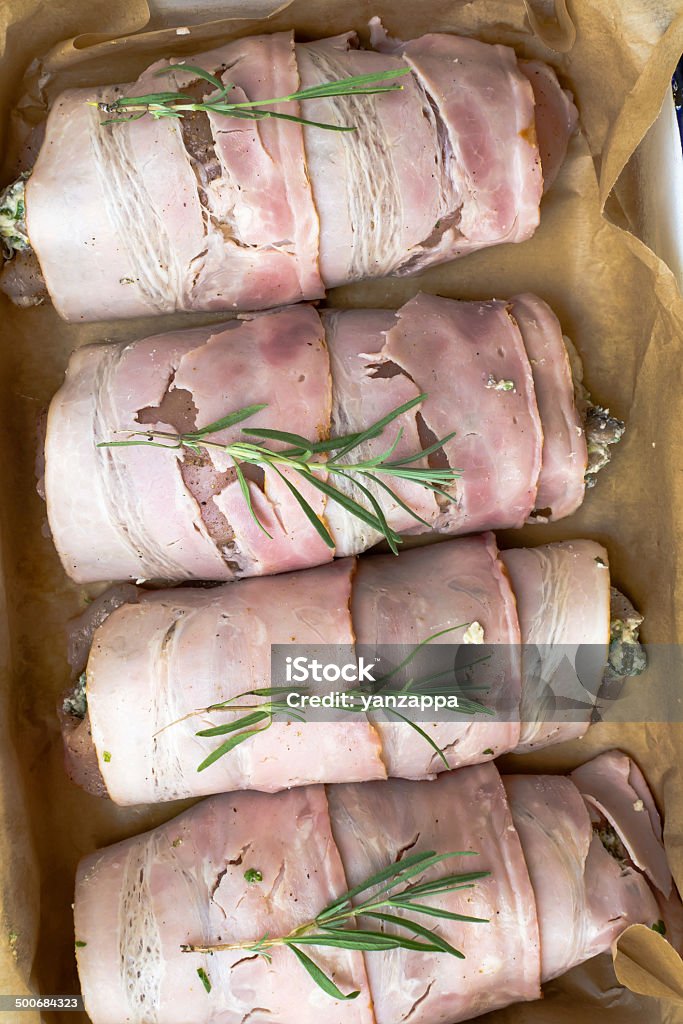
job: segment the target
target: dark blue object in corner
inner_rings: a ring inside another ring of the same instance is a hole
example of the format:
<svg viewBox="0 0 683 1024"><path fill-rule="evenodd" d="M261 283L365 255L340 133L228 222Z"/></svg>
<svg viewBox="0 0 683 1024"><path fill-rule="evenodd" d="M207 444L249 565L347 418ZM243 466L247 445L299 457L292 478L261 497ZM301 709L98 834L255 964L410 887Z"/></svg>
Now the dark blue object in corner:
<svg viewBox="0 0 683 1024"><path fill-rule="evenodd" d="M681 139L683 144L683 56L677 67L672 80L672 84L675 107Z"/></svg>

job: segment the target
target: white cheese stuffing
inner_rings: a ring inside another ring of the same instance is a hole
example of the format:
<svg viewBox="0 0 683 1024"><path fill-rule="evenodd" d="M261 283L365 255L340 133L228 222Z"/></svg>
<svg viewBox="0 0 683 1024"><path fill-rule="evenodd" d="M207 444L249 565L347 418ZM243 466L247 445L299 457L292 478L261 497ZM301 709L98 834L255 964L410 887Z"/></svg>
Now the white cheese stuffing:
<svg viewBox="0 0 683 1024"><path fill-rule="evenodd" d="M30 250L30 243L28 237L25 220L25 183L27 175L23 173L19 178L4 189L0 194L0 240L4 254L9 259L17 251Z"/></svg>
<svg viewBox="0 0 683 1024"><path fill-rule="evenodd" d="M480 644L484 643L484 629L478 621L473 621L468 627L463 636L463 642L466 644Z"/></svg>

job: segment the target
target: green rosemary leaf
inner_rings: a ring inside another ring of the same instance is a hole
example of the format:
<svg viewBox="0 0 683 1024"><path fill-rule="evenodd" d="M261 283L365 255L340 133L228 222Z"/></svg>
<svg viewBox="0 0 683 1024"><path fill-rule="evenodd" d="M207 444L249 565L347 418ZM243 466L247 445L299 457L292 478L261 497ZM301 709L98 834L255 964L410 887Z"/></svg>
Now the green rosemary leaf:
<svg viewBox="0 0 683 1024"><path fill-rule="evenodd" d="M317 97L307 97L310 98L327 98L339 96L353 96L372 95L398 91L402 91L403 86L397 85L391 85L387 86L381 86L355 87L342 92L332 93L328 93L323 96ZM300 95L298 98L301 99Z"/></svg>
<svg viewBox="0 0 683 1024"><path fill-rule="evenodd" d="M395 450L403 436L405 428L401 427L398 432L394 441L389 448L377 456L364 460L364 465L370 469L375 466L384 463Z"/></svg>
<svg viewBox="0 0 683 1024"><path fill-rule="evenodd" d="M428 676L415 680L410 680L410 688L419 692L429 692L432 685L437 685L437 681L445 677L451 679L457 678L458 673L489 660L493 656L489 652L464 664L456 669L452 666ZM464 696L464 690L459 686L455 687L450 686L444 692L449 693L456 693ZM475 685L467 684L468 692L485 689L485 685ZM459 628L466 628L470 623L462 623ZM477 650L478 644L471 649Z"/></svg>
<svg viewBox="0 0 683 1024"><path fill-rule="evenodd" d="M204 968L200 967L201 968L197 968L197 974L203 985L207 993L211 993L212 986L209 978Z"/></svg>
<svg viewBox="0 0 683 1024"><path fill-rule="evenodd" d="M489 923L487 919L458 914L444 909L427 905L413 903L412 901L402 901L398 899L392 901L392 906L401 909L412 910L425 915L443 919L460 921L471 923ZM452 888L444 891L453 891Z"/></svg>
<svg viewBox="0 0 683 1024"><path fill-rule="evenodd" d="M238 119L255 120L259 120L268 115L265 111L261 111L257 109L249 110L242 110L236 109L234 104L217 102L216 104L208 103L199 104L194 108L207 111Z"/></svg>
<svg viewBox="0 0 683 1024"><path fill-rule="evenodd" d="M232 736L217 748L205 759L200 764L197 768L197 772L201 772L212 765L224 755L246 740L259 733L264 731L268 728L267 726L261 729L254 729L239 733Z"/></svg>
<svg viewBox="0 0 683 1024"><path fill-rule="evenodd" d="M249 435L271 440L279 441L294 446L297 451L309 452L311 455L314 449L308 440L299 434L267 428L243 428L242 432Z"/></svg>
<svg viewBox="0 0 683 1024"><path fill-rule="evenodd" d="M489 876L491 872L484 870L454 874L443 876L423 882L414 883L403 892L398 894L398 898L405 898L405 892L409 893L409 899L420 898L427 895L432 895L457 888L470 887L471 883ZM479 856L474 851L462 851L451 856Z"/></svg>
<svg viewBox="0 0 683 1024"><path fill-rule="evenodd" d="M453 431L431 445L414 455L387 463L387 465L394 467L398 467L410 464L421 458L426 458L431 455L442 449L446 443L456 436L457 432ZM453 472L462 473L458 469Z"/></svg>
<svg viewBox="0 0 683 1024"><path fill-rule="evenodd" d="M379 502L368 488L358 480L354 480L354 484L367 498L371 505L378 519L382 525L382 532L392 553L397 556L399 552L398 545L400 541L397 534L391 529L386 518L383 510Z"/></svg>
<svg viewBox="0 0 683 1024"><path fill-rule="evenodd" d="M394 708L389 708L386 712L400 719L406 723L428 743L438 755L447 770L451 767L442 749L424 729L415 722L410 719Z"/></svg>
<svg viewBox="0 0 683 1024"><path fill-rule="evenodd" d="M261 445L248 441L237 441L227 446L220 446L223 450L228 452L232 456L235 461L241 461L257 465L271 465L276 459L280 460L284 457L277 452ZM211 442L202 442L205 444L211 444Z"/></svg>
<svg viewBox="0 0 683 1024"><path fill-rule="evenodd" d="M379 519L357 502L330 484L319 479L306 469L297 467L299 474L310 483L356 517L371 526L389 541L389 537L385 532ZM390 530L391 535L396 543L401 543L402 539L395 531Z"/></svg>
<svg viewBox="0 0 683 1024"><path fill-rule="evenodd" d="M383 883L381 887L372 894L372 900L376 901L378 896L393 889L398 885L407 881L414 877L425 874L429 870L446 860L455 857L474 855L466 850L444 854L438 854L431 852L417 856L421 858L413 864L409 864L409 858L404 858L399 862L398 867L408 864L400 873L397 880ZM422 886L435 886L440 887L432 891L441 891L442 879L437 879L424 883L413 883L390 898L406 898L406 894L412 894L416 892L423 896ZM448 876L450 889L459 887L461 878L466 876Z"/></svg>
<svg viewBox="0 0 683 1024"><path fill-rule="evenodd" d="M321 519L306 500L301 493L276 466L272 467L285 484L299 505L309 521L319 535L328 547L334 551L336 544Z"/></svg>
<svg viewBox="0 0 683 1024"><path fill-rule="evenodd" d="M269 964L272 960L272 956L266 947L266 944L269 938L268 932L259 941L248 947L250 951L255 953L264 958Z"/></svg>
<svg viewBox="0 0 683 1024"><path fill-rule="evenodd" d="M141 95L139 96L126 97L125 102L125 107L148 106L152 104L158 105L173 101L190 103L194 102L193 97L176 92L167 91L158 93ZM114 106L121 101L118 100L109 105Z"/></svg>
<svg viewBox="0 0 683 1024"><path fill-rule="evenodd" d="M424 952L431 951L433 947L422 942L401 936L390 935L380 932L365 931L353 928L349 929L328 930L315 934L304 934L296 937L295 941L299 944L367 951L380 951L401 948Z"/></svg>
<svg viewBox="0 0 683 1024"><path fill-rule="evenodd" d="M329 450L337 450L343 447L347 444L353 443L351 447L355 447L362 440L372 439L382 434L384 427L380 424L373 424L372 426L362 431L356 432L351 434L346 437L331 439L329 443Z"/></svg>
<svg viewBox="0 0 683 1024"><path fill-rule="evenodd" d="M376 682L383 683L395 675L414 660L421 649L440 637L466 627L470 623L462 623L438 631L425 638L413 647L411 651L401 662L388 672L382 675Z"/></svg>
<svg viewBox="0 0 683 1024"><path fill-rule="evenodd" d="M252 518L256 523L260 529L269 539L273 539L271 535L261 521L257 515L253 505L251 494L247 481L239 464L235 461L234 466L238 482L243 496L249 512Z"/></svg>
<svg viewBox="0 0 683 1024"><path fill-rule="evenodd" d="M447 492L427 480L419 480L420 484L427 489L438 495L450 503L453 503L457 501L457 497L453 494Z"/></svg>
<svg viewBox="0 0 683 1024"><path fill-rule="evenodd" d="M266 100L248 100L239 102L233 105L237 110L256 106L260 107L283 103L310 99L353 95L358 94L371 94L375 92L394 91L402 87L396 85L380 87L376 90L371 88L372 83L398 78L411 72L409 68L405 67L400 69L395 69L355 76L351 76L309 87L288 95Z"/></svg>
<svg viewBox="0 0 683 1024"><path fill-rule="evenodd" d="M292 685L287 686L278 686L254 689L238 696L261 696L266 697L283 693L289 694L295 692L302 693L306 693L308 689L307 687Z"/></svg>
<svg viewBox="0 0 683 1024"><path fill-rule="evenodd" d="M341 470L337 470L336 474L348 480L364 494L370 503L382 527L382 533L386 539L393 554L398 556L398 544L394 538L394 534L387 521L383 509L371 491L360 482Z"/></svg>
<svg viewBox="0 0 683 1024"><path fill-rule="evenodd" d="M143 446L170 449L178 449L183 447L182 440L175 444L167 444L156 442L149 440L129 440L117 442L116 441L106 442L98 442L95 447L100 448L126 447L135 446Z"/></svg>
<svg viewBox="0 0 683 1024"><path fill-rule="evenodd" d="M390 882L389 888L400 883L394 879L405 876L406 871L418 864L418 870L422 870L422 865L426 864L430 866L450 855L437 855L433 850L410 855L395 863L391 864L367 878L364 882L350 889L335 900L316 917L316 921L320 923L336 911L339 907L350 903L356 896L380 884Z"/></svg>
<svg viewBox="0 0 683 1024"><path fill-rule="evenodd" d="M301 442L297 446L284 450L278 454L284 457L290 457L298 460L303 454L310 453L311 455L330 452L338 449L348 443L354 441L360 435L357 433L327 439L319 442L314 442L301 438ZM243 433L253 435L255 431L243 429ZM306 442L306 449L303 448L303 442ZM295 438L299 435L293 435Z"/></svg>
<svg viewBox="0 0 683 1024"><path fill-rule="evenodd" d="M269 728L275 715L279 713L285 714L290 721L306 722L304 711L291 707L285 702L268 700L261 705L250 710L249 714L235 721L197 732L195 735L201 738L238 733L237 737L233 736L234 742L228 741L215 750L196 770L202 770L254 735ZM247 691L221 702L214 704L185 716L173 724L177 724L194 715L214 711L228 711L241 712L246 706L233 703L246 696L258 696L269 697L277 693L305 692L306 688L296 687L273 687ZM246 733L238 731L267 720L269 724L260 729L249 729Z"/></svg>
<svg viewBox="0 0 683 1024"><path fill-rule="evenodd" d="M376 911L365 914L368 918L380 920L387 923L392 924L403 929L407 929L414 934L419 935L427 939L439 950L450 954L460 959L465 959L464 954L453 946L440 936L429 929L411 920L401 917Z"/></svg>
<svg viewBox="0 0 683 1024"><path fill-rule="evenodd" d="M230 117L256 121L273 118L334 131L355 131L355 127L312 121L299 116L262 108L260 103L272 103L283 102L283 100L276 100L272 101L258 101L254 103L235 104L226 102L215 101L193 104L191 109L208 111ZM152 108L149 112L154 116Z"/></svg>
<svg viewBox="0 0 683 1024"><path fill-rule="evenodd" d="M308 441L306 450L313 454L324 453L335 450L359 436L357 433L340 437L332 438L313 443ZM289 456L300 449L293 449L282 452L282 455Z"/></svg>
<svg viewBox="0 0 683 1024"><path fill-rule="evenodd" d="M209 728L194 734L199 737L210 737L227 734L258 723L271 717L269 713L265 711L257 711L232 722Z"/></svg>
<svg viewBox="0 0 683 1024"><path fill-rule="evenodd" d="M233 703L246 694L241 694L236 697L198 710L191 714L195 715L212 711L241 712L246 710L250 712L266 712L268 716L272 717L280 713L286 714L290 717L302 721L306 720L303 710L290 707L286 702L268 700L258 705L240 705Z"/></svg>
<svg viewBox="0 0 683 1024"><path fill-rule="evenodd" d="M411 678L401 688L401 692L417 693L422 694L427 693L437 695L455 695L455 688L442 681L445 679L449 681L453 679L457 670L450 666L449 668L424 678L415 679Z"/></svg>
<svg viewBox="0 0 683 1024"><path fill-rule="evenodd" d="M240 422L251 417L267 407L267 403L260 403L251 405L240 409L205 426L187 434L183 435L191 439L199 439L203 437L223 430L233 426Z"/></svg>
<svg viewBox="0 0 683 1024"><path fill-rule="evenodd" d="M372 478L375 483L389 494L393 501L406 512L411 515L414 519L426 527L431 529L432 524L428 522L403 501L399 495L384 481L380 477L372 475Z"/></svg>
<svg viewBox="0 0 683 1024"><path fill-rule="evenodd" d="M273 705L272 710L272 714L282 713L287 715L288 719L291 719L292 721L305 722L306 718L304 713L292 708L285 704L281 704L279 705Z"/></svg>
<svg viewBox="0 0 683 1024"><path fill-rule="evenodd" d="M288 941L287 946L294 954L316 984L327 994L333 998L344 1001L352 1000L358 997L360 993L359 991L353 991L347 994L343 993L315 962L294 945Z"/></svg>
<svg viewBox="0 0 683 1024"><path fill-rule="evenodd" d="M393 69L382 72L368 73L308 87L286 98L288 100L302 100L349 94L348 89L358 87L372 83L399 77L410 73L410 68L405 67L398 69Z"/></svg>
<svg viewBox="0 0 683 1024"><path fill-rule="evenodd" d="M232 83L228 86L224 85L221 80L201 67L184 63L177 63L160 69L155 72L155 77L172 73L182 73L192 75L207 81L211 84L224 95L232 87ZM172 99L176 94L170 94Z"/></svg>
<svg viewBox="0 0 683 1024"><path fill-rule="evenodd" d="M330 131L345 132L352 132L356 131L356 126L350 126L340 125L324 122L318 122L276 111L257 110L255 109L245 116L252 116L258 113L259 119L266 118L273 118L292 122L311 127L315 127Z"/></svg>
<svg viewBox="0 0 683 1024"><path fill-rule="evenodd" d="M396 408L379 420L366 430L358 434L354 442L349 444L336 453L335 457L335 461L343 457L355 448L366 441L377 436L388 425L403 414L423 402L427 397L426 392L419 395Z"/></svg>
<svg viewBox="0 0 683 1024"><path fill-rule="evenodd" d="M444 469L428 467L411 468L401 467L389 467L382 465L374 466L374 471L378 473L383 473L401 479L414 480L420 483L424 481L441 481L445 483L453 483L458 477L459 471L448 469Z"/></svg>

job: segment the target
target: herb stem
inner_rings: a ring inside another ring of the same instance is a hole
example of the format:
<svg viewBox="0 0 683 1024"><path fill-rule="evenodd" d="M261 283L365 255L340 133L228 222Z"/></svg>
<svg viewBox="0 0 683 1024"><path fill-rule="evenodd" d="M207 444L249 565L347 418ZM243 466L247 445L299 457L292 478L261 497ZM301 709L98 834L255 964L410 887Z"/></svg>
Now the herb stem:
<svg viewBox="0 0 683 1024"><path fill-rule="evenodd" d="M490 876L487 870L448 874L425 881L425 874L452 857L477 856L472 850L441 854L428 851L413 854L391 864L333 900L313 918L282 936L265 935L258 939L235 942L181 944L181 951L199 954L246 951L271 959L271 950L277 947L289 949L319 987L332 997L345 1000L357 998L359 991L343 994L317 964L301 951L300 946L327 947L370 952L385 951L399 948L417 952L446 953L461 959L465 956L437 932L425 927L408 915L408 911L438 919L472 923L488 923L485 919L462 914L423 901L433 896L442 896L473 887L476 882ZM360 916L380 922L380 930L356 926ZM359 902L353 902L369 890L375 890ZM393 932L384 931L385 923L393 926ZM388 914L387 910L400 912Z"/></svg>
<svg viewBox="0 0 683 1024"><path fill-rule="evenodd" d="M245 407L195 431L180 433L152 429L126 431L128 440L99 442L97 448L115 448L145 446L175 450L187 449L195 454L212 449L219 450L230 457L250 515L265 534L270 535L258 517L251 501L249 485L240 467L245 464L273 470L292 494L311 524L328 547L335 549L335 543L322 519L283 470L297 474L311 486L371 527L387 541L395 555L402 538L388 523L383 509L364 483L371 483L386 492L393 501L422 525L430 525L389 487L383 478L393 477L417 484L448 501L455 499L445 489L461 476L461 470L413 464L422 460L427 463L430 455L453 437L452 433L410 457L390 461L402 434L402 429L388 448L379 455L359 461L349 462L342 461L362 444L381 435L389 424L424 401L426 394L421 394L398 407L364 431L338 438L312 441L294 433L266 428L242 428L242 432L258 440L217 441L209 436L225 430L251 417L266 407L262 404ZM369 507L332 484L330 478L348 479L368 501ZM286 446L283 450L274 450L259 441L278 441Z"/></svg>
<svg viewBox="0 0 683 1024"><path fill-rule="evenodd" d="M104 126L139 119L149 114L155 120L168 117L183 118L186 113L201 111L229 117L256 120L276 118L333 131L354 131L355 127L313 121L279 111L264 109L272 106L315 99L362 95L370 95L399 91L404 87L400 84L380 85L376 83L410 74L410 68L406 66L368 74L346 77L299 90L289 95L260 100L227 101L227 95L235 86L231 83L224 84L219 78L202 68L187 64L174 64L161 69L154 74L183 73L206 81L217 90L217 95L198 102L181 92L163 92L119 98L111 102L89 101L91 105L114 116L100 123Z"/></svg>
<svg viewBox="0 0 683 1024"><path fill-rule="evenodd" d="M304 697L308 692L308 687L288 686L273 686L245 691L225 700L188 713L158 730L155 737L166 730L193 717L214 712L238 713L243 717L198 731L195 735L202 738L229 735L229 738L207 755L196 768L198 772L205 770L240 744L269 729L278 713L301 723L307 721L303 707L289 705L288 700L274 699L281 695L298 694ZM469 627L473 623L462 623L441 630L424 639L395 667L375 681L371 688L353 688L344 692L352 701L343 705L344 710L350 713L367 713L375 708L365 707L364 698L378 696L391 677L408 665L426 645L448 633ZM482 704L465 697L461 688L448 687L436 681L453 674L453 668L422 679L410 679L398 689L401 694L419 694L457 696L459 712L463 714L494 716L494 711ZM411 727L437 754L446 768L450 766L443 750L426 731L410 718L388 704L383 710ZM247 697L264 697L264 702L244 704L237 702ZM467 667L488 659L490 654L471 662ZM262 723L261 728L252 728Z"/></svg>

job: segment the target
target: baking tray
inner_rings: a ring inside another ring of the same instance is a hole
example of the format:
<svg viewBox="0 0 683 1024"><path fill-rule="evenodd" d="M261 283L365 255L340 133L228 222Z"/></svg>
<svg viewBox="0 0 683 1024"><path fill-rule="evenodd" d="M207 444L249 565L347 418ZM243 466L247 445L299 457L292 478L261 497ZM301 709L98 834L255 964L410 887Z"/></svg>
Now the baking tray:
<svg viewBox="0 0 683 1024"><path fill-rule="evenodd" d="M42 117L41 105L64 85L130 79L156 55L196 51L234 34L294 27L304 39L366 26L369 16L379 13L391 33L410 37L430 30L459 31L514 45L521 54L550 60L577 97L584 133L574 139L562 174L544 202L541 228L529 242L482 252L414 278L363 283L332 292L330 304L397 307L419 289L460 298L502 297L531 289L550 302L584 357L587 379L595 395L629 423L625 441L581 510L567 521L503 535L504 545L589 535L609 548L614 578L646 614L645 640L664 646L642 685L661 686L677 671L675 646L682 636L682 525L683 303L676 278L681 263L646 231L678 213L634 215L666 191L659 178L644 178L642 141L659 115L683 42L683 0L573 0L572 4L502 0L348 1L298 0L266 21L249 21L275 9L267 2L186 4L162 0L152 12L142 0L6 0L0 7L0 103L7 157L2 180L9 180L21 123ZM0 992L69 993L77 992L71 913L75 867L80 855L172 817L179 805L122 809L84 794L65 779L55 705L69 678L64 646L67 622L95 591L70 584L62 571L47 533L44 507L34 488L34 465L38 419L61 381L69 353L79 345L104 338L127 339L184 324L209 322L212 317L188 316L80 326L62 324L49 306L18 312L1 299L0 420L5 440L0 460L2 597L0 788ZM578 1018L633 1024L683 1024L683 986L680 961L654 932L617 957L617 972L647 998L616 987L612 959L603 956L547 987L545 1001L511 1008L484 1018L491 1024L562 1024ZM595 727L584 740L514 761L516 767L560 771L616 744L637 758L666 816L666 843L674 873L683 886L683 729L673 722ZM19 1023L78 1021L77 1013L16 1014ZM658 170L677 175L681 168L668 159ZM190 34L177 35L173 26L190 27ZM10 114L19 102L22 118Z"/></svg>

